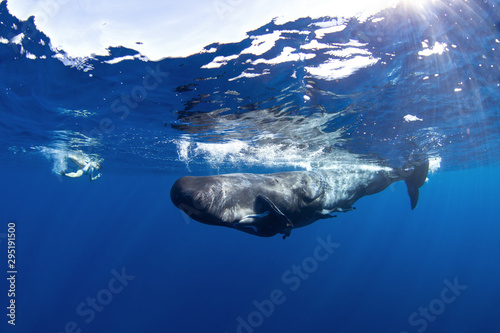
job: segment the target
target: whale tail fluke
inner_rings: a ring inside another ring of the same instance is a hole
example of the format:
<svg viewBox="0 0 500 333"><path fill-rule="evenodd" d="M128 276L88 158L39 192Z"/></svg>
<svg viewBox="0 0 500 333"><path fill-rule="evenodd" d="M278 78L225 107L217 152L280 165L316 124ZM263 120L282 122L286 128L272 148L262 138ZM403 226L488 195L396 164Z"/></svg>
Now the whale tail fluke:
<svg viewBox="0 0 500 333"><path fill-rule="evenodd" d="M429 160L424 160L426 161L413 167L412 171L408 176L404 178L404 180L407 186L408 193L410 198L412 211L416 207L419 197L419 188L424 184L427 177L428 172L429 168Z"/></svg>

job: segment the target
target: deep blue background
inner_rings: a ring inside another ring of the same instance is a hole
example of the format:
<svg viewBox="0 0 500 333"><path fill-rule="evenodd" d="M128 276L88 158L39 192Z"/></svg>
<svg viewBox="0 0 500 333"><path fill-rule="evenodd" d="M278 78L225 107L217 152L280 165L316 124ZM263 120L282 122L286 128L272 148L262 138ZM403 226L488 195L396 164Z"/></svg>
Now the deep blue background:
<svg viewBox="0 0 500 333"><path fill-rule="evenodd" d="M83 332L236 332L239 316L246 318L255 308L252 301L269 299L272 290L281 288L286 298L255 332L416 332L420 325L412 327L407 320L411 314L440 296L447 278L468 288L433 321L428 323L427 332L499 332L500 227L497 214L499 176L497 167L431 174L421 190L420 202L415 210L411 212L404 183L396 183L382 193L361 199L356 205L357 210L294 231L289 239L256 237L229 229L208 226L185 219L169 200L169 189L176 177L169 175L141 175L107 172L99 181L91 183L86 179L61 179L47 172L44 162L31 167L3 168L2 208L0 212L1 232L6 233L8 220L17 221L17 326L11 332L63 332L67 322L75 321ZM293 291L282 279L283 273L313 254L318 236L329 237L341 246ZM108 286L113 270L122 271L135 277L88 325L76 311L77 306ZM1 239L2 270L6 271L6 241ZM2 281L2 309L6 306L6 283ZM7 325L3 314L2 332Z"/></svg>

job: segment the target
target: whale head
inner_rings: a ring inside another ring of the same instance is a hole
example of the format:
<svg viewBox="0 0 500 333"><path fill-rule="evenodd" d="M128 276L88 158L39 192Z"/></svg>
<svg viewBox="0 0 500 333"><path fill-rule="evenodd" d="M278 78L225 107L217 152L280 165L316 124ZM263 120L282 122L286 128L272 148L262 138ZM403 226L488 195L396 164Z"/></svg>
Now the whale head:
<svg viewBox="0 0 500 333"><path fill-rule="evenodd" d="M209 193L214 194L217 184L210 180L209 177L196 177L186 176L177 180L172 187L170 193L171 200L174 205L186 213L191 218L200 222L213 225L221 224L220 219L214 214L212 204L216 198L209 198Z"/></svg>
<svg viewBox="0 0 500 333"><path fill-rule="evenodd" d="M236 176L206 176L200 177L186 176L179 179L173 184L170 194L172 203L187 214L191 218L202 223L229 227L255 235L265 237L269 237L281 233L288 235L292 227L291 223L269 198L264 195L263 189L246 183L244 177L240 177Z"/></svg>

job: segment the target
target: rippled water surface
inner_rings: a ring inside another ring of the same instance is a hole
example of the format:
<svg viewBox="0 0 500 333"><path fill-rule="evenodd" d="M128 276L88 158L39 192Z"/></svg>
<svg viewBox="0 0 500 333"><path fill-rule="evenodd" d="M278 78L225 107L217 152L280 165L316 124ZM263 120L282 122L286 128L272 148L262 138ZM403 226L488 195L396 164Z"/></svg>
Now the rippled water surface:
<svg viewBox="0 0 500 333"><path fill-rule="evenodd" d="M2 6L2 112L2 156L7 160L14 154L44 154L53 160L60 152L76 150L103 158L115 169L130 169L136 172L180 172L187 167L197 170L209 168L242 169L253 167L304 168L324 167L337 163L355 163L359 158L398 166L411 153L424 153L452 169L491 164L498 160L499 51L498 12L490 3L452 3L430 2L419 10L403 4L383 11L363 21L355 18L304 18L279 25L273 22L248 33L247 38L237 43L208 45L200 52L187 57L149 61L132 49L110 48L110 55L79 59L68 58L62 50L51 50L49 38L37 31L31 22L19 22Z"/></svg>

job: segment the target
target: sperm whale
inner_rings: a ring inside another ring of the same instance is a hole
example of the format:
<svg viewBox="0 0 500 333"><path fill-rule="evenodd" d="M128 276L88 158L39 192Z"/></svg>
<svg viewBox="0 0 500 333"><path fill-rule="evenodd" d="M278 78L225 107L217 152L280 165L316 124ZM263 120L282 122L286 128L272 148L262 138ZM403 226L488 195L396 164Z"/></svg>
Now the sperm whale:
<svg viewBox="0 0 500 333"><path fill-rule="evenodd" d="M419 189L425 182L430 164L426 161L417 165L400 169L374 166L350 166L328 170L298 171L263 174L240 173L206 176L185 176L177 180L173 185L170 193L173 204L193 219L206 224L230 227L254 235L266 237L283 234L283 238L289 236L292 229L308 225L320 219L331 218L335 212L345 212L353 209L353 204L362 197L380 192L396 181L406 181L412 210L416 207L419 196Z"/></svg>

